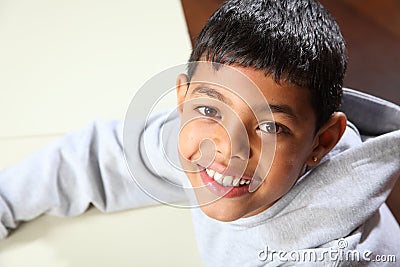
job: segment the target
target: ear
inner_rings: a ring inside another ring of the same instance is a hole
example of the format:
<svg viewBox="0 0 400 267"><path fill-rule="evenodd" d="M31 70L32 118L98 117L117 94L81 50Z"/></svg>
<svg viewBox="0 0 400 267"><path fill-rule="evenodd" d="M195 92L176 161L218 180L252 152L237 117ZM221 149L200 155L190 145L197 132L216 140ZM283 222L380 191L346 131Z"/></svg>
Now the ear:
<svg viewBox="0 0 400 267"><path fill-rule="evenodd" d="M320 129L317 133L314 139L313 148L312 152L309 156L306 163L310 166L314 166L318 164L322 158L332 150L334 146L338 143L344 132L346 128L347 120L345 114L341 112L335 112L330 118Z"/></svg>
<svg viewBox="0 0 400 267"><path fill-rule="evenodd" d="M186 75L182 73L178 75L176 82L177 101L177 105L179 114L181 115L183 111L183 105L187 91L187 90L189 86L188 79L187 75Z"/></svg>

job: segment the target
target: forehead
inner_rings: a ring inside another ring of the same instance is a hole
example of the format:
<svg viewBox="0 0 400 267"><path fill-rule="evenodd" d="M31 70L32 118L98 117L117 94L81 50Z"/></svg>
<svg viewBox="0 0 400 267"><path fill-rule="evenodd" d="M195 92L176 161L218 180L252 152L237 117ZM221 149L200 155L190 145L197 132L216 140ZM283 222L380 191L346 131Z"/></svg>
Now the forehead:
<svg viewBox="0 0 400 267"><path fill-rule="evenodd" d="M237 95L237 96L247 100L261 98L265 98L261 91L257 87L257 85L242 72L236 68L221 64L206 62L197 62L196 70L191 80L191 84L201 85L216 88L224 93L230 92Z"/></svg>
<svg viewBox="0 0 400 267"><path fill-rule="evenodd" d="M243 101L254 111L260 109L265 110L266 105L289 109L298 117L307 117L309 119L315 115L311 105L311 99L309 90L283 81L278 83L271 76L266 76L262 70L257 70L250 67L230 66L219 64L216 68L212 65L216 63L204 62L199 62L191 81L188 94L201 94L209 96L206 92L208 87L216 90L218 94L214 94L216 99L225 98L228 105L232 99L239 98Z"/></svg>

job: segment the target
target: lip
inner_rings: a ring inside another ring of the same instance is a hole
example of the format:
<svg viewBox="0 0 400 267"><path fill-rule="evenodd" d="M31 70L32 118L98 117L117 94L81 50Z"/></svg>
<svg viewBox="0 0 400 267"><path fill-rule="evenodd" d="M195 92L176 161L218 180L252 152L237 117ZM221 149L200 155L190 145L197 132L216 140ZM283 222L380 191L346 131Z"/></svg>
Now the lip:
<svg viewBox="0 0 400 267"><path fill-rule="evenodd" d="M204 168L200 171L200 177L206 188L214 194L220 197L229 198L233 198L240 197L244 195L249 194L249 185L244 185L237 187L231 187L223 186L218 183L211 177L207 174Z"/></svg>

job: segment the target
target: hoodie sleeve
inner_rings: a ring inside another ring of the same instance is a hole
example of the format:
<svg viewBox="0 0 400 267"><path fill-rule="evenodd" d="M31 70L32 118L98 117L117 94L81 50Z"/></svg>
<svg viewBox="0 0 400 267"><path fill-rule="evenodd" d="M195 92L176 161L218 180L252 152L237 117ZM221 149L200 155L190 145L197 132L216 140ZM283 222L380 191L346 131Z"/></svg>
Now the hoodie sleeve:
<svg viewBox="0 0 400 267"><path fill-rule="evenodd" d="M91 205L104 212L108 212L155 204L159 203L142 191L132 177L124 158L122 139L123 126L121 122L94 122L85 129L65 136L32 155L23 161L4 170L0 171L0 239L6 237L10 229L16 228L20 222L31 220L44 213L58 216L75 216L81 214ZM150 180L160 180L158 176L148 170L141 159L139 145L143 130L138 127L128 134L138 148L133 149L130 154L135 162L136 173L145 177ZM180 189L173 190L169 187L163 188L165 181L157 182L158 190L168 195L168 201L184 201L184 195ZM149 151L150 156L158 151Z"/></svg>

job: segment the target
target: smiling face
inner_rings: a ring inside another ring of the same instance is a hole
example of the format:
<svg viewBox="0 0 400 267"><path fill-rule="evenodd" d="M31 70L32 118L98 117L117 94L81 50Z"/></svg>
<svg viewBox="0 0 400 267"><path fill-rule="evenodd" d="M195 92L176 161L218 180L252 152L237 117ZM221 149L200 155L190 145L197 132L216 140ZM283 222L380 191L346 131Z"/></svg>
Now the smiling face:
<svg viewBox="0 0 400 267"><path fill-rule="evenodd" d="M221 221L230 221L257 214L269 207L289 190L304 171L306 165L313 165L312 158L318 143L315 137L316 115L311 105L309 92L305 89L286 83L277 84L271 77L265 76L263 71L240 67L223 67L216 71L210 64L199 64L188 87L186 77L182 74L178 79L177 84L178 102L182 124L179 139L179 147L181 163L193 187L204 189L195 191L197 199L204 213L211 217Z"/></svg>

